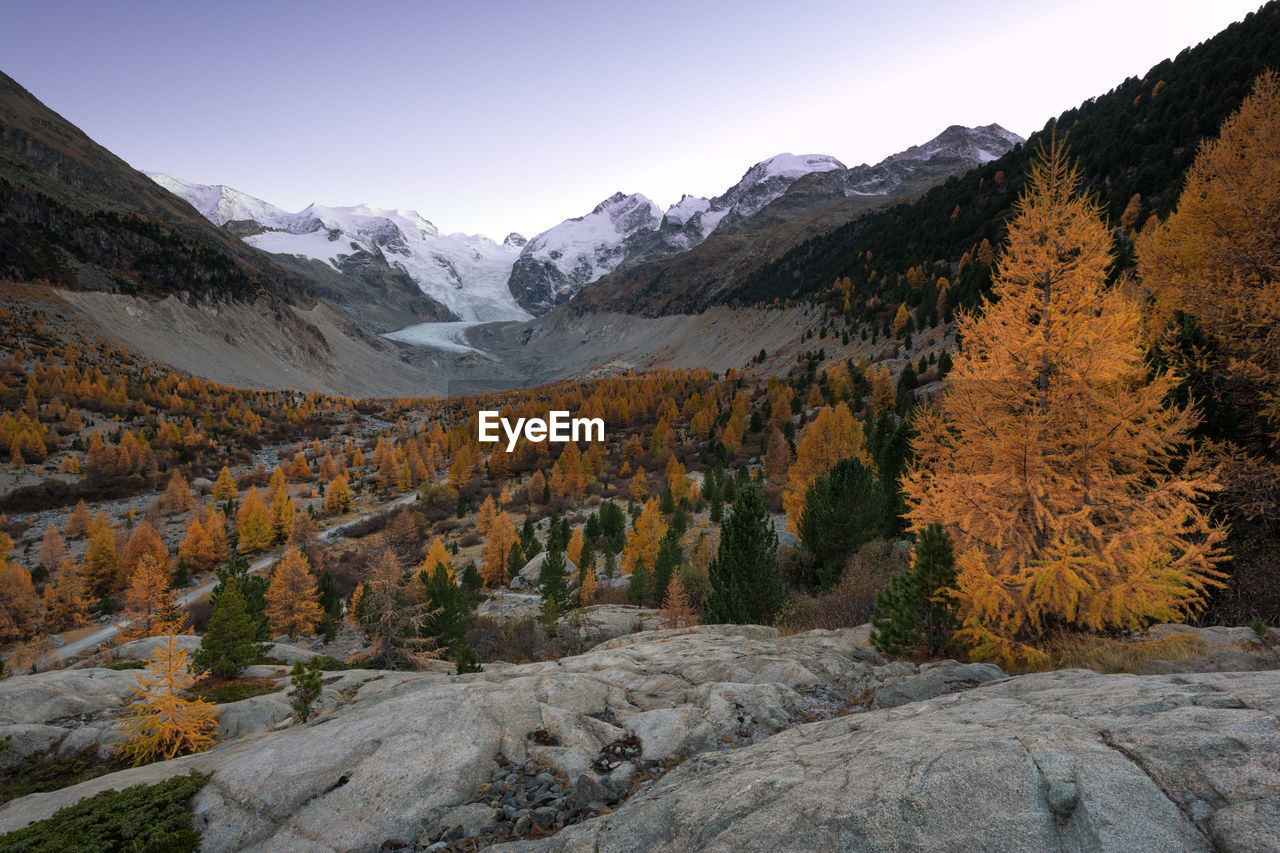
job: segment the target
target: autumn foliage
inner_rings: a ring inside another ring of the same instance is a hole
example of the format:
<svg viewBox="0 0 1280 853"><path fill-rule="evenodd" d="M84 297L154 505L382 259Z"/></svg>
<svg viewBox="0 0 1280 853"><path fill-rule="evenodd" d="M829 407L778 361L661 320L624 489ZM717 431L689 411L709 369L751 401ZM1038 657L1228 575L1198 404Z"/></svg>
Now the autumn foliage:
<svg viewBox="0 0 1280 853"><path fill-rule="evenodd" d="M205 750L212 745L219 712L216 707L202 699L186 700L181 694L196 681L188 671L186 651L176 645L175 636L169 635L157 649L146 670L139 674L139 687L135 689L138 701L120 721L126 740L117 746L116 752L122 759L136 766Z"/></svg>
<svg viewBox="0 0 1280 853"><path fill-rule="evenodd" d="M1042 657L1032 645L1055 627L1071 626L1093 630L1136 629L1155 621L1176 621L1197 608L1216 579L1222 531L1214 527L1196 500L1216 487L1194 455L1173 466L1197 417L1188 409L1164 405L1174 380L1165 375L1150 376L1141 343L1140 308L1125 288L1107 286L1110 236L1093 204L1075 194L1078 177L1056 145L1045 152L1017 209L989 298L978 313L958 321L964 347L956 358L952 386L935 409L917 419L916 460L903 480L909 519L917 531L938 520L954 538L958 567L957 598L963 640L977 656L1035 663Z"/></svg>

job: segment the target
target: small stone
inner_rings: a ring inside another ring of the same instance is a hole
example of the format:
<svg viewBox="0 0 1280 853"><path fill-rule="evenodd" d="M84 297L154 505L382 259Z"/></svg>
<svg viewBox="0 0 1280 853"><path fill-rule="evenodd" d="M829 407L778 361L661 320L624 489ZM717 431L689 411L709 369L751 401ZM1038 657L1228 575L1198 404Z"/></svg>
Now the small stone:
<svg viewBox="0 0 1280 853"><path fill-rule="evenodd" d="M533 819L541 828L549 828L555 825L558 819L560 814L559 810L545 805L534 810L533 815Z"/></svg>

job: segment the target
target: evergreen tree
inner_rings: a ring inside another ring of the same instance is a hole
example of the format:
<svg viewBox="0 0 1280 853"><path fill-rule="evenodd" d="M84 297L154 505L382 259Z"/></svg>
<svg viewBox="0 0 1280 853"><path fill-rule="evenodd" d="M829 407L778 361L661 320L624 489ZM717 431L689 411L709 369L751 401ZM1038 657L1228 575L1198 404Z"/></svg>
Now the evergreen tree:
<svg viewBox="0 0 1280 853"><path fill-rule="evenodd" d="M474 597L483 586L483 580L474 561L470 561L464 569L462 575L462 584L468 591Z"/></svg>
<svg viewBox="0 0 1280 853"><path fill-rule="evenodd" d="M456 674L462 675L463 674L483 672L484 670L478 660L475 650L469 645L463 642L459 647L455 654L455 668Z"/></svg>
<svg viewBox="0 0 1280 853"><path fill-rule="evenodd" d="M818 589L826 589L839 582L848 557L865 543L888 535L890 526L890 503L877 477L860 459L849 457L838 462L828 473L818 476L808 487L798 529L802 542L815 559L815 584Z"/></svg>
<svg viewBox="0 0 1280 853"><path fill-rule="evenodd" d="M524 554L520 543L518 541L512 545L508 555L506 569L508 579L514 579L520 572L528 562Z"/></svg>
<svg viewBox="0 0 1280 853"><path fill-rule="evenodd" d="M723 524L718 553L709 570L711 589L706 602L706 619L708 623L767 624L777 616L786 600L786 589L777 561L777 536L759 489L754 483L747 482L736 487L736 499L729 517Z"/></svg>
<svg viewBox="0 0 1280 853"><path fill-rule="evenodd" d="M638 559L635 564L627 588L627 598L632 604L640 606L648 599L650 586L648 569L643 559ZM606 557L606 569L610 561Z"/></svg>
<svg viewBox="0 0 1280 853"><path fill-rule="evenodd" d="M683 552L680 546L680 534L675 532L675 528L670 528L663 539L656 556L652 575L648 585L648 594L649 604L655 606L660 604L673 576L682 561Z"/></svg>
<svg viewBox="0 0 1280 853"><path fill-rule="evenodd" d="M886 654L896 654L919 646L929 656L937 655L946 646L950 633L957 626L953 611L954 603L950 588L954 586L957 577L951 539L942 527L935 523L922 530L916 545L913 566L908 570L894 575L888 585L876 592L876 608L885 618L872 617L872 644Z"/></svg>
<svg viewBox="0 0 1280 853"><path fill-rule="evenodd" d="M422 635L436 638L438 644L456 653L470 620L472 605L472 598L468 591L457 586L445 565L437 563L435 569L429 573L425 570L418 575L425 588L427 613L423 621Z"/></svg>
<svg viewBox="0 0 1280 853"><path fill-rule="evenodd" d="M228 559L227 565L217 571L219 583L213 590L210 597L211 604L216 608L219 597L229 581L234 580L244 600L246 612L256 625L255 640L262 641L268 640L268 622L265 614L266 606L266 592L270 583L263 575L249 573L249 559L243 555L237 554Z"/></svg>
<svg viewBox="0 0 1280 853"><path fill-rule="evenodd" d="M539 588L543 598L541 609L541 619L549 635L554 629L555 622L568 603L569 595L567 580L567 566L563 551L549 549L541 565Z"/></svg>
<svg viewBox="0 0 1280 853"><path fill-rule="evenodd" d="M215 602L206 634L202 640L200 648L193 657L193 670L198 673L209 672L215 677L228 679L237 677L260 656L265 647L257 642L258 625L247 611L245 600L234 578L227 578Z"/></svg>
<svg viewBox="0 0 1280 853"><path fill-rule="evenodd" d="M318 596L321 607L327 617L335 621L340 620L342 616L342 601L341 596L333 579L329 572L325 571L321 574L318 584Z"/></svg>
<svg viewBox="0 0 1280 853"><path fill-rule="evenodd" d="M314 661L306 665L300 660L295 662L291 670L291 680L292 688L287 694L293 698L291 705L297 722L304 723L310 719L313 713L313 704L321 695L323 685L320 665Z"/></svg>

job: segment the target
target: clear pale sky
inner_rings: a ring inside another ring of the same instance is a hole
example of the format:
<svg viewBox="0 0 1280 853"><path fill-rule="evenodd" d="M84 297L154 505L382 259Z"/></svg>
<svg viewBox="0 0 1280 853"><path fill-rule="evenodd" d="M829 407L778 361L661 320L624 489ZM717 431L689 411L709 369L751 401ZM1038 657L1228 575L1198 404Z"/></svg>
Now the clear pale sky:
<svg viewBox="0 0 1280 853"><path fill-rule="evenodd" d="M864 2L860 0L565 2L325 2L133 2L0 0L0 69L133 166L203 183L224 183L294 212L310 203L413 208L448 232L485 233L499 240L512 229L529 236L588 210L615 191L644 193L665 207L687 193L711 196L734 184L753 163L780 152L832 154L852 167L927 140L949 125L1000 124L1026 137L1047 119L1210 37L1261 4L1258 0L1008 0Z"/></svg>

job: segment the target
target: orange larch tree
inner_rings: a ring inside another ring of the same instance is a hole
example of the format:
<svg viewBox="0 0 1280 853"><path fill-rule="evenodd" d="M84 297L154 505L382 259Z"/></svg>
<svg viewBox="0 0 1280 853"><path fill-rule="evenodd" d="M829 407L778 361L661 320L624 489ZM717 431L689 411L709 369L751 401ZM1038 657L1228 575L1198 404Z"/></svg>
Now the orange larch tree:
<svg viewBox="0 0 1280 853"><path fill-rule="evenodd" d="M236 529L238 537L237 551L242 554L254 553L269 548L275 539L275 533L270 513L257 487L251 487L242 501L236 515Z"/></svg>
<svg viewBox="0 0 1280 853"><path fill-rule="evenodd" d="M1247 440L1258 450L1280 447L1280 75L1270 70L1260 75L1241 107L1222 124L1219 138L1203 142L1187 175L1176 210L1164 223L1144 230L1137 242L1141 283L1155 295L1158 316L1151 331L1167 330L1175 314L1189 315L1216 345L1212 351L1190 353L1191 367L1205 373L1218 394L1230 400L1241 414Z"/></svg>
<svg viewBox="0 0 1280 853"><path fill-rule="evenodd" d="M624 573L631 574L638 561L642 560L645 566L651 570L655 566L659 549L667 530L667 523L656 498L650 498L645 504L633 528L627 532L622 558L622 566Z"/></svg>
<svg viewBox="0 0 1280 853"><path fill-rule="evenodd" d="M196 680L188 670L186 650L176 645L175 637L171 635L156 650L146 669L139 676L139 687L134 690L138 700L121 720L125 741L117 745L116 753L127 762L137 766L207 749L212 745L219 712L216 706L202 699L190 700L183 698L183 694Z"/></svg>
<svg viewBox="0 0 1280 853"><path fill-rule="evenodd" d="M958 332L964 344L956 360L952 384L936 408L917 418L916 459L902 481L913 529L939 521L955 540L960 637L978 657L994 657L1013 664L1045 661L1036 644L1054 629L1133 630L1156 621L1177 621L1202 603L1208 587L1220 576L1214 568L1223 537L1196 500L1215 487L1195 454L1179 459L1197 417L1190 409L1165 405L1175 380L1164 374L1151 375L1142 345L1140 306L1125 288L1106 284L1111 237L1094 204L1074 194L1079 177L1054 142L1033 169L1029 186L1017 207L988 299L979 314L961 317Z"/></svg>
<svg viewBox="0 0 1280 853"><path fill-rule="evenodd" d="M486 586L493 588L503 585L507 579L506 566L509 553L517 538L516 527L508 514L501 511L494 519L490 526L483 562L483 576Z"/></svg>
<svg viewBox="0 0 1280 853"><path fill-rule="evenodd" d="M175 606L168 569L159 563L151 553L144 553L135 567L124 595L124 619L129 623L121 629L121 635L125 640L180 633L185 620L185 614Z"/></svg>
<svg viewBox="0 0 1280 853"><path fill-rule="evenodd" d="M798 525L808 487L819 475L827 473L843 458L856 458L873 471L873 464L866 450L864 434L860 423L854 419L848 407L842 404L821 410L815 419L804 427L797 443L795 460L788 470L787 485L783 492L783 506L788 518L789 530L798 534Z"/></svg>
<svg viewBox="0 0 1280 853"><path fill-rule="evenodd" d="M292 638L312 633L320 623L323 613L319 603L317 580L311 571L307 560L295 546L286 549L282 558L275 568L265 597L267 602L265 611L271 635L283 634Z"/></svg>

